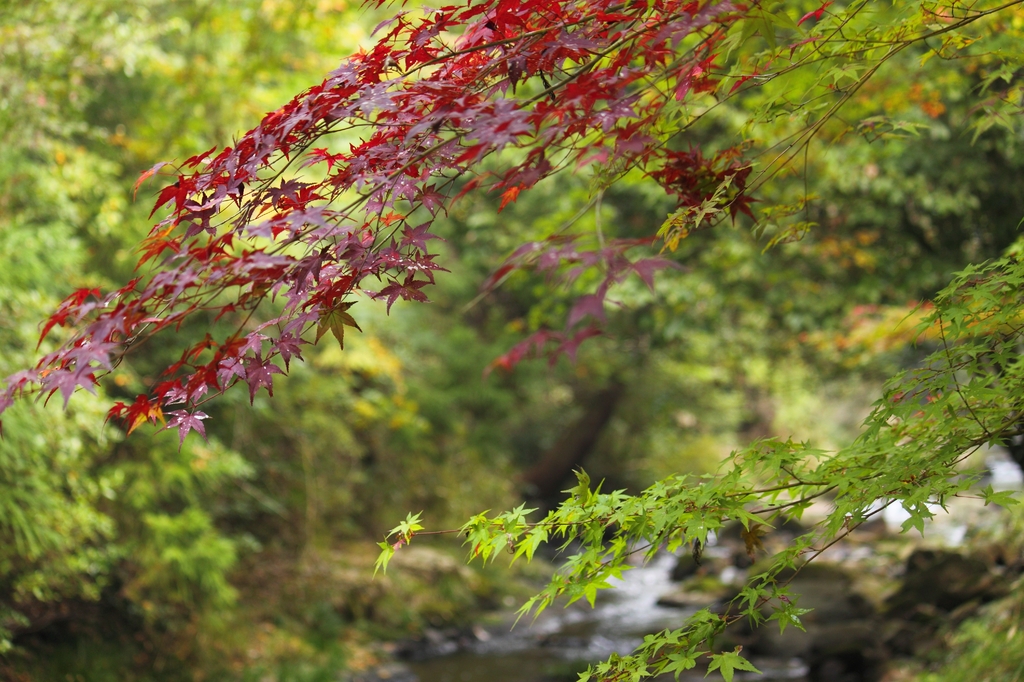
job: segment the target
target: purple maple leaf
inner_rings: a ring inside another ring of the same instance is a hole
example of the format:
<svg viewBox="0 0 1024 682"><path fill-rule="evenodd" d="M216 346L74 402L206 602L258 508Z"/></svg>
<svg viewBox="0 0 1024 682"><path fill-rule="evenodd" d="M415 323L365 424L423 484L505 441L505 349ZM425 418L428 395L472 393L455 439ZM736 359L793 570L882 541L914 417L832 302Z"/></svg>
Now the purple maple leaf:
<svg viewBox="0 0 1024 682"><path fill-rule="evenodd" d="M679 269L680 266L676 263L667 259L654 257L656 258L650 258L642 259L632 263L631 267L636 273L645 283L652 292L654 291L654 274L657 270L669 267Z"/></svg>
<svg viewBox="0 0 1024 682"><path fill-rule="evenodd" d="M87 340L68 350L65 356L68 361L73 361L76 368L80 369L89 367L94 364L108 370L112 369L111 353L119 349L118 344L107 342L98 342Z"/></svg>
<svg viewBox="0 0 1024 682"><path fill-rule="evenodd" d="M190 396L187 391L180 381L176 381L174 385L162 396L162 401L165 405L169 405L186 402Z"/></svg>
<svg viewBox="0 0 1024 682"><path fill-rule="evenodd" d="M435 185L430 185L421 191L418 197L419 201L432 215L436 214L438 210L444 210L444 205L446 197L436 190Z"/></svg>
<svg viewBox="0 0 1024 682"><path fill-rule="evenodd" d="M239 348L238 353L240 355L244 355L251 352L259 356L262 352L262 342L268 340L268 337L257 332L252 332L246 336L246 342Z"/></svg>
<svg viewBox="0 0 1024 682"><path fill-rule="evenodd" d="M40 374L39 370L31 369L17 372L8 376L5 380L8 386L8 391L23 389L27 384L39 382Z"/></svg>
<svg viewBox="0 0 1024 682"><path fill-rule="evenodd" d="M436 239L441 240L441 238L429 232L430 227L430 223L425 223L414 228L406 228L403 232L401 243L403 247L411 246L425 253L428 251L426 242L432 239Z"/></svg>
<svg viewBox="0 0 1024 682"><path fill-rule="evenodd" d="M428 300L426 295L419 290L429 284L429 281L413 281L410 275L406 280L404 284L399 284L396 280L380 291L372 294L372 298L387 298L387 311L390 312L390 309L394 302L400 297L404 300L413 300L424 302Z"/></svg>
<svg viewBox="0 0 1024 682"><path fill-rule="evenodd" d="M604 296L600 294L589 294L578 299L568 317L567 323L567 327L571 327L588 315L598 321L604 322L606 318L604 310Z"/></svg>
<svg viewBox="0 0 1024 682"><path fill-rule="evenodd" d="M177 410L167 413L168 420L166 429L177 428L179 433L179 449L181 446L186 436L190 431L195 430L207 441L205 426L202 421L208 418L207 414L201 411L197 411L190 413L185 410Z"/></svg>
<svg viewBox="0 0 1024 682"><path fill-rule="evenodd" d="M66 369L59 369L51 372L42 378L41 382L44 390L49 391L51 395L59 389L64 401L64 409L67 409L70 398L78 387L82 387L95 394L96 379L91 373L73 372Z"/></svg>
<svg viewBox="0 0 1024 682"><path fill-rule="evenodd" d="M275 205L279 204L282 198L287 198L293 200L297 199L297 195L300 190L309 186L308 184L293 179L291 180L285 180L281 182L279 187L273 187L268 189L268 193L271 197Z"/></svg>
<svg viewBox="0 0 1024 682"><path fill-rule="evenodd" d="M296 357L302 360L301 351L301 346L307 342L296 336L290 333L284 333L277 340L272 342L274 347L284 361L287 369L289 368L290 358Z"/></svg>
<svg viewBox="0 0 1024 682"><path fill-rule="evenodd" d="M264 387L268 390L269 396L273 395L272 375L277 374L284 374L284 371L279 368L269 359L265 361L258 355L254 358L248 358L245 362L245 380L249 386L251 404L253 402L255 395L259 388Z"/></svg>
<svg viewBox="0 0 1024 682"><path fill-rule="evenodd" d="M223 387L227 387L232 379L237 376L245 381L246 375L245 367L241 361L235 357L229 357L222 360L218 363L217 373L217 377Z"/></svg>
<svg viewBox="0 0 1024 682"><path fill-rule="evenodd" d="M11 388L8 388L7 390L0 394L0 414L1 414L14 404L14 396Z"/></svg>

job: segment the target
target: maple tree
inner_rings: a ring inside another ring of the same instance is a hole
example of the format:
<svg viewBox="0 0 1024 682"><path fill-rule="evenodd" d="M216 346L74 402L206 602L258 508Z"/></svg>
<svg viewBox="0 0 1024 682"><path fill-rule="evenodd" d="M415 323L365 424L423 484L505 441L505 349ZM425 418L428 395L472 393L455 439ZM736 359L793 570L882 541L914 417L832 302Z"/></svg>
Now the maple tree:
<svg viewBox="0 0 1024 682"><path fill-rule="evenodd" d="M178 406L173 421L183 433L201 425L203 402L239 381L272 393L274 375L301 353L304 332L314 326L340 333L356 292L387 301L427 299L423 290L443 268L429 251L430 224L457 196L479 185L502 193L502 207L543 178L566 168L595 164L605 185L634 167L643 170L679 199L679 207L658 235L673 245L690 231L712 225L722 212L750 214L750 162L743 162L741 145L706 158L699 150L673 151L674 141L706 112L695 99L708 92L734 93L761 79L827 58L862 64L846 71L866 71L846 86L816 83L837 101L797 138L806 142L884 61L910 45L950 34L1004 8L957 8L942 25L887 44L886 51L845 54L851 43L840 32L864 10L859 5L830 13L827 3L794 21L785 13L727 3L497 2L403 12L376 28L383 34L374 47L351 58L324 80L267 117L233 146L192 156L179 166L176 180L160 192L152 212L171 208L141 245L140 276L116 291L76 290L43 325L42 339L57 325L74 325L74 336L32 369L9 376L0 409L33 386L67 400L77 388L91 389L133 346L198 314L231 315L241 322L228 338L207 337L185 349L151 393L113 407L109 416L124 420L130 432L142 423L162 421L165 407ZM490 283L515 268L601 267L606 274L594 293L578 300L563 332L542 331L499 361L506 366L549 341L568 354L595 330L580 322L601 320L608 287L631 271L652 285L654 270L669 263L661 259L630 260L626 254L636 242L613 241L594 251L578 251L567 237L557 235L517 250ZM778 26L791 34L786 67L777 63L780 54L736 57L745 41L757 33L775 49ZM313 145L338 131L356 132L370 132L343 152ZM255 325L248 324L259 304L270 297L285 299L283 314ZM760 169L755 186L793 157L795 142ZM482 160L510 148L523 151L499 169L480 170ZM142 174L136 187L168 165L162 162Z"/></svg>
<svg viewBox="0 0 1024 682"><path fill-rule="evenodd" d="M203 404L238 383L247 384L250 400L263 388L272 394L275 375L284 374L306 344L330 331L341 344L346 326L359 328L351 310L357 296L383 300L388 309L398 300L425 301L436 272L445 270L430 249L433 223L468 191L483 190L501 194L499 210L554 173L587 167L595 179L596 195L629 173L644 173L677 199L677 210L645 240L600 239L595 249L562 232L516 249L485 285L494 288L511 270L531 268L573 281L587 268L600 274L592 291L573 304L562 330L539 330L494 362L496 367L511 367L532 353L575 353L580 343L599 333L610 288L632 275L653 287L655 272L672 264L664 257L634 257L638 247L659 243L671 250L695 231L744 216L753 220L756 190L796 160L838 113L896 55L922 46L937 57L969 56L1004 61L991 70L997 74L1015 63L997 51L986 53L974 46L979 36L971 32L1020 4L954 4L940 7L916 2L877 8L866 3L796 7L725 2L504 0L403 12L378 27L378 43L347 60L327 78L270 115L229 147L196 155L176 166L157 164L138 181L172 172L175 180L159 192L153 214L165 212L142 245L137 278L109 294L92 287L72 293L43 326L41 343L57 327L69 327L71 332L35 368L12 374L0 396L0 411L10 406L20 394L38 392L67 402L78 388L93 389L136 346L159 334L173 333L192 317L232 323L234 331L216 339L212 334L185 347L162 381L133 401L114 404L108 417L121 420L129 433L144 424L165 422L182 440L192 430L205 434ZM723 101L740 98L794 74L814 74L751 116L751 127L787 117L795 128L782 144L753 153L754 144L703 151L684 137ZM804 202L772 212L770 244L783 244L813 227L797 217ZM519 514L502 519L503 534L487 536L488 521L473 520L477 547L511 542L510 537L526 527ZM598 583L621 568L616 564L586 567L587 581L553 587L551 598L567 590L592 598ZM601 529L613 522L629 530L623 501L594 498L584 484L576 494L576 502L608 506ZM1013 110L1014 84L986 100L979 128ZM782 479L797 450L780 447L749 471L764 467L765 479ZM750 520L747 495L719 499L718 515ZM651 654L662 671L688 667L697 644L688 644L684 658ZM679 540L704 542L711 525L683 532ZM521 552L529 554L547 531L536 525ZM727 653L713 661L718 670L744 669ZM896 128L900 122L881 118L871 121L868 132ZM802 491L812 485L797 477L776 489ZM409 541L415 521L399 528L399 544ZM750 606L766 601L765 591L748 594ZM260 317L270 301L280 302L273 315ZM702 624L707 639L721 623ZM678 519L667 527L689 529ZM766 464L779 456L778 471Z"/></svg>
<svg viewBox="0 0 1024 682"><path fill-rule="evenodd" d="M659 140L666 107L710 86L709 54L739 15L728 6L670 3L664 6L627 8L612 3L535 5L510 3L429 10L418 20L403 14L379 28L386 33L373 49L352 58L326 80L272 114L230 148L186 159L176 182L161 191L153 211L170 204L171 212L144 241L139 266L160 260L159 270L108 294L86 289L73 293L43 327L43 338L55 325L76 324L76 337L32 369L9 378L3 405L34 384L67 400L77 387L91 389L131 346L202 311L244 318L269 295L286 297L283 315L220 340L207 338L187 348L152 395L116 405L110 416L125 419L129 429L162 419L164 407L181 404L174 421L183 432L196 427L205 397L240 381L272 391L272 375L283 371L274 363L301 356L302 333L311 326L338 327L331 321L352 303L347 298L362 287L372 298L426 300L422 289L441 267L427 249L431 219L447 204L457 179L489 155L511 146L527 150L526 158L500 172L481 174L462 189L484 182L508 201L562 167L598 161L611 167L656 164L665 153ZM609 285L631 268L650 282L657 260L633 262L623 256L629 244L613 243L592 254L537 243L514 255L507 268L527 252L542 253L541 269L565 263L606 264L606 281L570 315L570 328L587 316L601 318L600 306ZM312 147L317 140L340 129L365 127L373 132L347 153ZM304 166L325 171L315 182L283 175L290 162L300 157ZM702 183L717 176L701 156L673 156L673 169L690 159ZM554 338L570 349L593 331L585 329L535 338L533 344ZM678 58L673 46L685 39L697 41L686 58ZM686 181L677 172L662 171L669 187ZM699 191L676 189L690 202L705 199ZM670 96L661 92L662 80L676 84ZM384 284L375 290L365 288L373 277ZM140 183L163 167L160 163L140 178ZM448 36L461 25L466 31L456 39ZM530 88L523 78L549 84Z"/></svg>

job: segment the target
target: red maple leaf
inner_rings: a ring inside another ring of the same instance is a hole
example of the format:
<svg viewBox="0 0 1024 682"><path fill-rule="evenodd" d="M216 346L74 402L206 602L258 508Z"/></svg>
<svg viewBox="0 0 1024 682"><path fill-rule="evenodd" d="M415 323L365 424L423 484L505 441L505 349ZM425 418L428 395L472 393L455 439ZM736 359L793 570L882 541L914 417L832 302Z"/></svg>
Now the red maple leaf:
<svg viewBox="0 0 1024 682"><path fill-rule="evenodd" d="M828 7L833 4L834 0L829 0L818 8L804 15L796 24L800 25L812 18L816 21L820 20L822 16Z"/></svg>
<svg viewBox="0 0 1024 682"><path fill-rule="evenodd" d="M161 333L172 333L197 314L237 325L223 337L189 345L150 395L114 410L133 428L162 419L164 406L185 403L172 417L180 434L202 429L196 402L241 380L248 384L251 400L300 355L303 334L318 326L321 309L332 309L371 279L385 284L371 297L385 301L388 312L397 300L427 301L425 288L442 268L428 250L434 218L481 184L502 190L500 210L559 169L597 162L644 169L682 202L700 202L725 178L732 178L731 212L750 213L743 164L739 157L663 151L663 112L679 110L675 100L715 86L710 74L722 39L747 10L725 3L664 0L648 3L613 3L609 0L483 0L469 5L400 15L382 27L376 44L347 59L322 82L304 90L226 148L209 150L184 161L174 182L160 190L152 211L166 211L139 248L139 280L105 297L94 291L69 297L42 326L42 339L57 325L76 325L65 344L42 360L36 375L23 375L0 392L0 412L15 394L39 388L67 396L77 388L89 387L132 345ZM578 286L585 268L603 272L595 289L582 295L569 312L570 325L604 320L604 291L633 272L650 285L660 261L631 261L626 242L588 250L562 234L517 248L484 286L493 288L512 270L533 268ZM506 358L511 366L528 354L563 347L569 356L587 335L544 332ZM322 172L301 180L280 172L292 161L320 164ZM337 131L352 136L349 148L330 152L324 136ZM260 326L260 305L272 297L278 304L271 327ZM485 170L479 162L508 149L503 170ZM142 174L139 184L163 169L158 164ZM674 81L679 88L649 88L648 84ZM214 357L196 366L208 348Z"/></svg>

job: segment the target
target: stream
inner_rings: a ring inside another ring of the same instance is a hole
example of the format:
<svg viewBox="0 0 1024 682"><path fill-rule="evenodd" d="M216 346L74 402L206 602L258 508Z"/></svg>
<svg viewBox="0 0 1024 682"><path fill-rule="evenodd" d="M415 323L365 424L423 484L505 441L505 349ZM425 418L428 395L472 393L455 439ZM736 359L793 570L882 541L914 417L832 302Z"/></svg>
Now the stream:
<svg viewBox="0 0 1024 682"><path fill-rule="evenodd" d="M533 622L525 619L512 628L509 620L477 631L477 641L457 653L408 664L421 682L551 682L555 680L573 680L588 664L603 661L613 653L628 654L643 641L644 635L665 629L678 627L696 610L665 607L657 604L659 597L676 587L669 576L677 557L662 552L649 564L626 571L621 580L612 580L614 588L600 592L594 608L581 601L567 608L551 607ZM803 679L807 669L797 661L778 661L756 660L755 664L766 674L755 679L766 681ZM691 679L704 679L701 671ZM735 680L745 679L742 673L737 673Z"/></svg>
<svg viewBox="0 0 1024 682"><path fill-rule="evenodd" d="M476 626L470 642L447 642L448 654L407 663L410 670L420 682L574 682L587 665L605 660L613 653L629 654L643 641L644 635L680 626L696 609L659 606L659 599L679 587L670 577L678 557L662 552L647 564L626 571L621 580L611 580L614 589L600 591L595 608L581 601L566 608L551 607L534 620L524 619L513 627L514 615L506 614L491 624ZM954 500L947 511L936 505L932 510L937 516L926 524L931 542L951 549L961 546L969 528L998 522L999 513L975 500ZM737 671L735 681L806 682L809 668L800 658L775 658L753 655L749 659L763 674ZM1024 482L1020 470L1005 454L994 449L987 454L988 482L996 489L1022 489ZM825 591L825 600L816 607L820 614L838 610L854 636L858 621L870 629L878 627L879 620L855 621L859 616L841 612L848 597L839 585ZM826 560L852 568L873 550L863 545L856 547L837 546ZM889 535L896 535L907 514L899 505L886 507L883 520ZM705 679L704 670L698 668L679 677L687 682ZM721 547L707 546L706 557L712 558ZM723 583L742 577L722 573ZM770 646L762 645L762 654L772 650ZM774 655L780 655L786 648L776 648ZM813 593L814 584L804 586ZM828 631L827 623L818 632Z"/></svg>

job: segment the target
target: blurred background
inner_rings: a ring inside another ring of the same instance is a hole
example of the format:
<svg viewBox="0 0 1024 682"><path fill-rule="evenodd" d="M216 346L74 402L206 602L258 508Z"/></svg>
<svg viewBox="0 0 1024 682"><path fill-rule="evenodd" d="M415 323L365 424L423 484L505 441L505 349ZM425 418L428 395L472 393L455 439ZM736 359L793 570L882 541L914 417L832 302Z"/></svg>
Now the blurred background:
<svg viewBox="0 0 1024 682"><path fill-rule="evenodd" d="M526 361L512 373L484 369L530 331L560 323L587 276L568 287L519 271L485 297L479 287L518 244L561 230L593 197L586 171L539 186L497 215L498 197L469 194L440 226L442 274L428 304L358 302L352 311L362 327L341 350L333 342L311 347L270 398L232 392L210 409L209 441L140 429L129 437L103 417L112 403L144 391L177 353L168 341L143 347L109 377L99 395L77 394L66 413L58 403L24 402L5 414L0 449L0 677L16 680L330 680L417 674L428 682L455 664L418 670L387 667L405 651L445 653L491 639L492 614L520 604L552 565L467 567L458 539L425 540L397 558L386 576L371 577L377 541L409 511L422 511L429 528L456 528L482 509L553 506L579 466L606 489L637 491L670 473L712 473L730 450L773 435L834 449L853 438L887 376L913 365L932 348L911 345L917 305L942 287L957 268L1013 250L1024 209L1020 124L965 132L972 93L985 67L929 62L911 54L879 75L851 106L851 120L880 110L914 124L900 135L827 129L799 168L760 190L764 206L818 196L804 211L817 226L802 239L765 250L772 226L755 233L743 219L694 235L669 254L679 268L658 271L655 293L637 278L614 289L607 333L583 346L576 362ZM145 168L224 144L337 66L392 9L368 10L342 0L0 0L0 374L35 364L40 323L73 288L118 286L132 277L138 241L148 232L155 181L133 198L132 185ZM630 239L654 234L674 205L655 183L637 174L607 190L569 231ZM732 146L747 112L760 106L757 92L721 108L689 140L707 150ZM959 547L1017 545L1008 519L971 525L934 541ZM1007 588L980 632L1002 627L1007 644L989 658L1017 650L1020 597ZM941 660L944 647L970 641L970 632L948 629L907 677ZM478 658L455 680L499 679L493 664ZM898 576L913 548L891 545L885 575ZM1007 453L994 453L989 464L1011 483L1020 479ZM604 655L593 626L575 658ZM759 131L752 148L786 136L788 123ZM536 675L574 680L573 670L547 662ZM797 664L776 674L794 680L809 672ZM633 598L651 594L641 581Z"/></svg>

